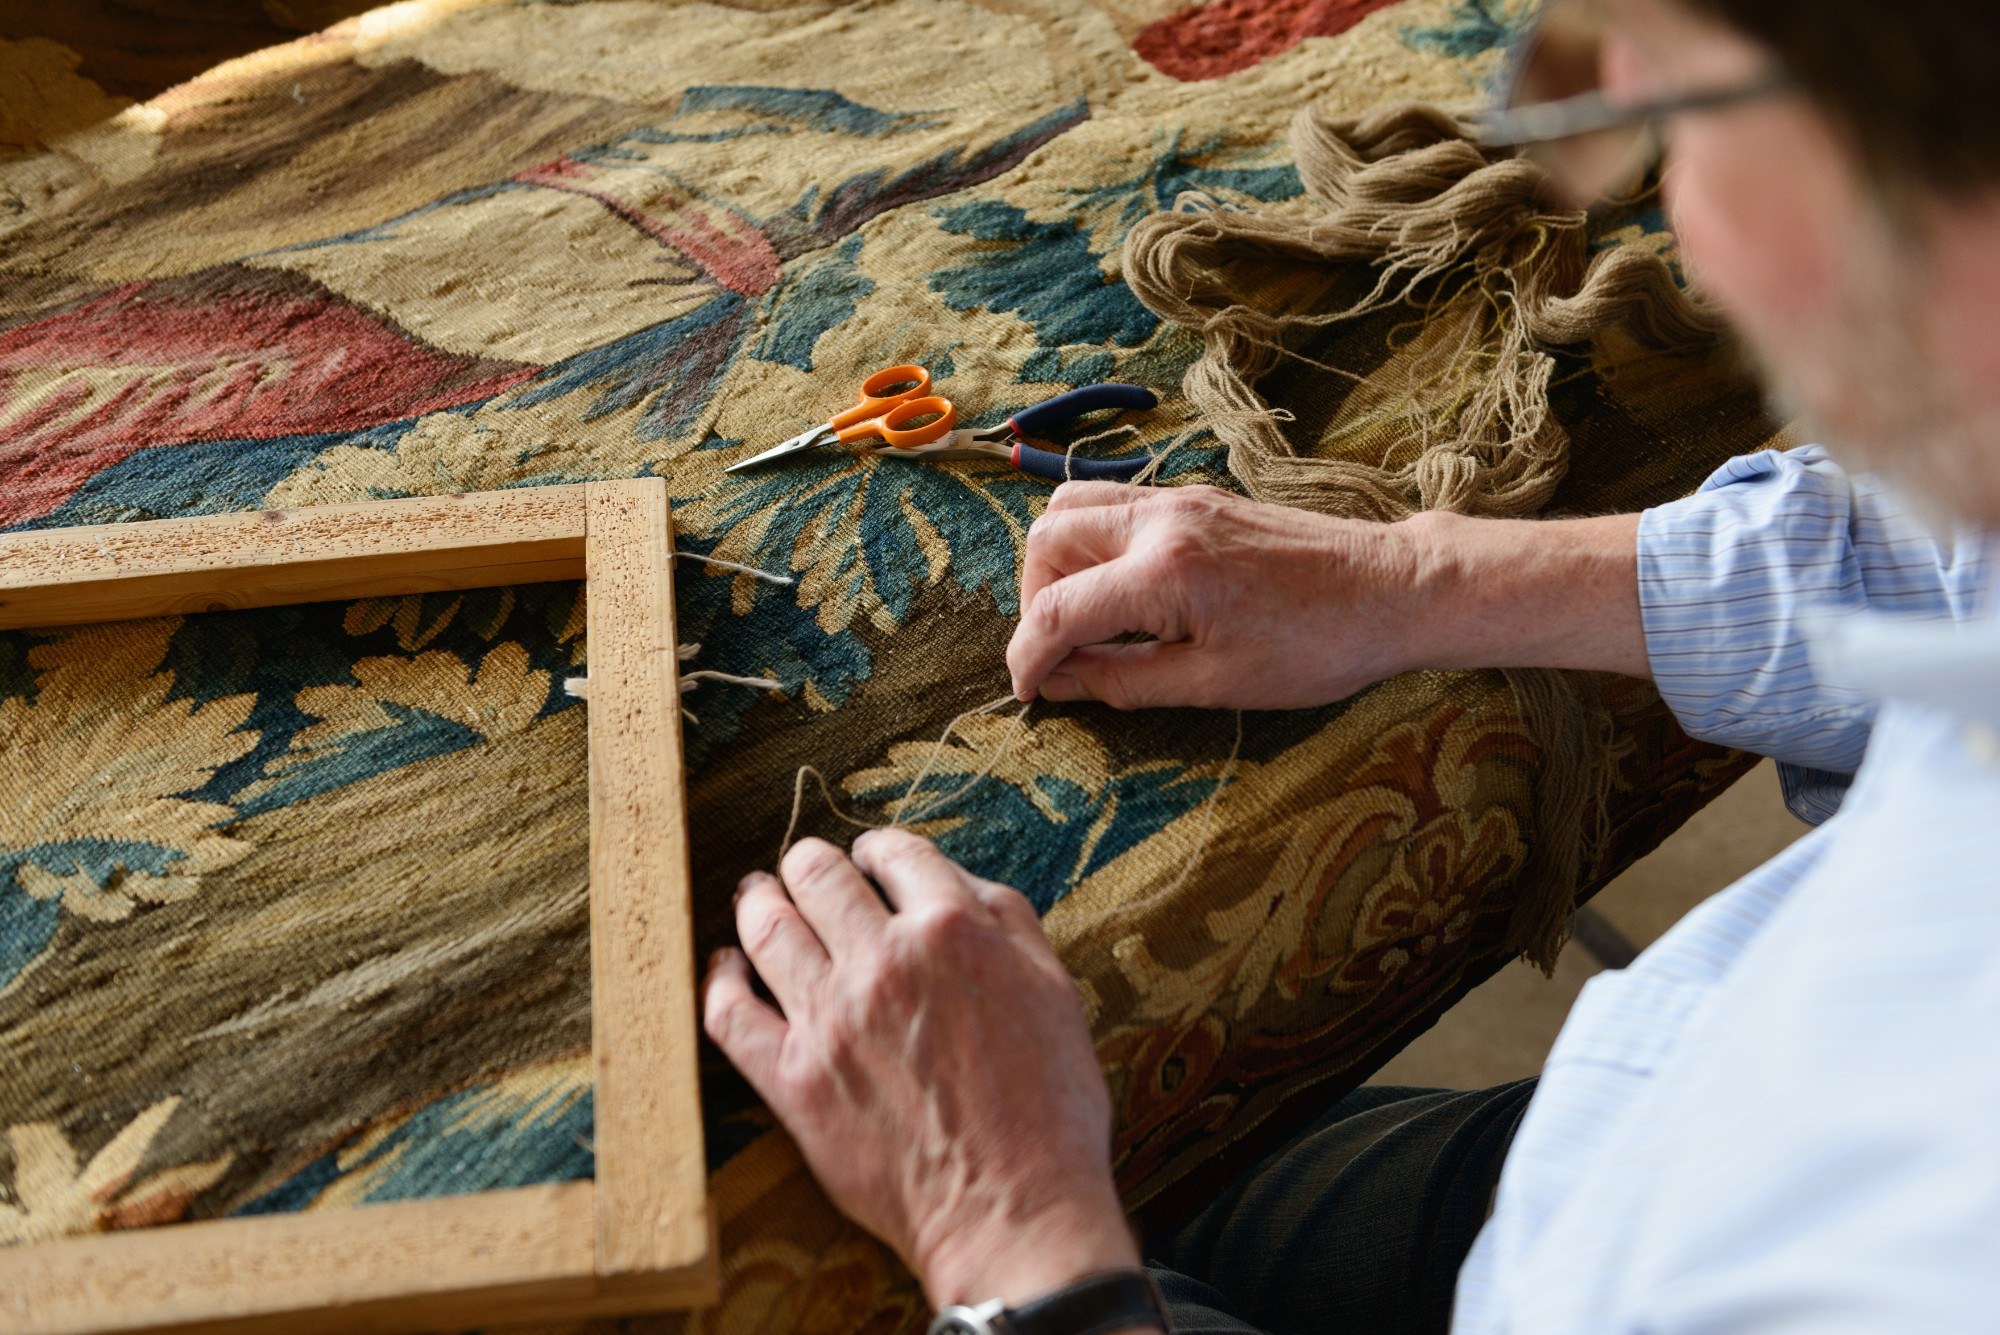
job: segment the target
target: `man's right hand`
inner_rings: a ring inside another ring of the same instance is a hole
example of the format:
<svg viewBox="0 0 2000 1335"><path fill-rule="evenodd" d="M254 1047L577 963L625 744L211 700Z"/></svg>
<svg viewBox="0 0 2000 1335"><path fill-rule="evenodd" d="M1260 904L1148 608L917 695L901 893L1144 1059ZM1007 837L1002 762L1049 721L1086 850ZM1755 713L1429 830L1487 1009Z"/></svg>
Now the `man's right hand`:
<svg viewBox="0 0 2000 1335"><path fill-rule="evenodd" d="M1206 486L1144 488L1112 483L1072 482L1059 487L1029 533L1022 585L1023 615L1006 656L1018 696L1059 700L1094 699L1122 708L1176 705L1249 708L1303 707L1339 699L1411 665L1404 634L1420 574L1419 555L1403 526L1364 523L1258 502ZM1132 632L1149 633L1152 643L1104 643Z"/></svg>
<svg viewBox="0 0 2000 1335"><path fill-rule="evenodd" d="M1006 654L1017 696L1065 701L1091 698L1120 708L1186 705L1259 709L1306 707L1331 702L1410 668L1543 666L1598 669L1648 676L1637 594L1636 515L1561 521L1479 520L1432 512L1385 525L1252 501L1211 487L1145 488L1113 483L1071 482L1059 487L1029 533L1022 582L1023 615ZM1154 637L1147 643L1108 643L1137 631Z"/></svg>

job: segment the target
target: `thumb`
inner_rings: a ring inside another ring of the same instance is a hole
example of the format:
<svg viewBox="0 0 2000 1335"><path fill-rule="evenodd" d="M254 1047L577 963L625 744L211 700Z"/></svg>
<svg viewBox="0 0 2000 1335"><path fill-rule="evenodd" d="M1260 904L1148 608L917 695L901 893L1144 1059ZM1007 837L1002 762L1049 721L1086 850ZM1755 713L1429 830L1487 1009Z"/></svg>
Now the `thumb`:
<svg viewBox="0 0 2000 1335"><path fill-rule="evenodd" d="M1206 702L1206 675L1197 654L1184 644L1157 641L1126 645L1093 645L1075 649L1056 665L1041 687L1042 697L1054 701L1094 700L1122 709L1192 705Z"/></svg>

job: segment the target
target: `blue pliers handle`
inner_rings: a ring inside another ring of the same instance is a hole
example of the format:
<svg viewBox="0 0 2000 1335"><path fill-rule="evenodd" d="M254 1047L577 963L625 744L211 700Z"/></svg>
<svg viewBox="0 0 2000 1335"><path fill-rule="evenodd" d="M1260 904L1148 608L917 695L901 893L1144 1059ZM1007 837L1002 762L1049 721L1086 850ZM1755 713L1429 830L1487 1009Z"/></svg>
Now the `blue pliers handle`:
<svg viewBox="0 0 2000 1335"><path fill-rule="evenodd" d="M1134 385L1107 383L1080 387L1015 413L1006 424L1016 436L1012 444L1012 463L1021 471L1049 480L1129 481L1151 463L1150 458L1107 460L1080 458L1036 448L1022 439L1100 409L1149 409L1157 406L1157 398L1150 390Z"/></svg>

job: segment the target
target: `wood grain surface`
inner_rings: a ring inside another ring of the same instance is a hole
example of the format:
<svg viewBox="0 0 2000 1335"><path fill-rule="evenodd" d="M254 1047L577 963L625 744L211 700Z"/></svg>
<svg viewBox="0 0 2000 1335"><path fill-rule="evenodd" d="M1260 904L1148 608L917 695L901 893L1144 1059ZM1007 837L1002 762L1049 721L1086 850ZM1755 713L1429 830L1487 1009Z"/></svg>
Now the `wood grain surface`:
<svg viewBox="0 0 2000 1335"><path fill-rule="evenodd" d="M565 485L0 534L0 629L66 625L186 613L578 578L583 573L584 487Z"/></svg>
<svg viewBox="0 0 2000 1335"><path fill-rule="evenodd" d="M428 1321L480 1322L536 1313L571 1313L590 1305L595 1293L591 1244L592 1184L579 1182L325 1212L256 1216L123 1231L0 1250L0 1329L15 1335L74 1335L95 1331L380 1332L422 1330Z"/></svg>
<svg viewBox="0 0 2000 1335"><path fill-rule="evenodd" d="M593 1047L596 1075L597 1268L605 1278L662 1275L675 1284L713 1262L697 1076L694 968L672 577L672 535L665 486L659 478L588 484L586 491L590 786L590 881Z"/></svg>

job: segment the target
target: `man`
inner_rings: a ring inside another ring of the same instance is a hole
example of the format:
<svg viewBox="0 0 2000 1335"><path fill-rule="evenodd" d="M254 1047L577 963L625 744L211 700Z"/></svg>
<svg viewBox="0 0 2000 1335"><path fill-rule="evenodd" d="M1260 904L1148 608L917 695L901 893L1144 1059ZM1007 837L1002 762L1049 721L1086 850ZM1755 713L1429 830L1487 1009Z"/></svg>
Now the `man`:
<svg viewBox="0 0 2000 1335"><path fill-rule="evenodd" d="M1575 186L1603 187L1641 125L1664 139L1666 199L1692 274L1736 323L1790 408L1898 491L1811 448L1732 461L1694 496L1643 514L1542 523L1427 515L1380 527L1255 504L1214 491L1065 485L1030 535L1011 668L1023 698L1270 708L1316 705L1408 668L1535 665L1651 676L1690 733L1778 757L1796 810L1827 821L1775 862L1701 906L1628 969L1599 976L1582 995L1539 1081L1473 1093L1360 1090L1149 1253L1177 1329L1579 1331L1991 1329L2000 1314L2000 639L1982 606L1982 530L2000 522L2000 15L1982 3L1835 0L1556 0L1538 86L1584 99L1501 118ZM736 913L743 949L718 953L706 993L707 1029L789 1126L836 1204L899 1250L938 1305L972 1304L957 1329L1158 1330L1140 1283L1090 1279L1141 1265L1108 1173L1108 1102L1073 988L1019 894L966 874L917 837L883 831L856 840L852 860L814 840L743 884ZM1947 632L1835 622L1816 632L1814 618L1840 611L1944 618ZM1107 644L1134 629L1156 642Z"/></svg>

